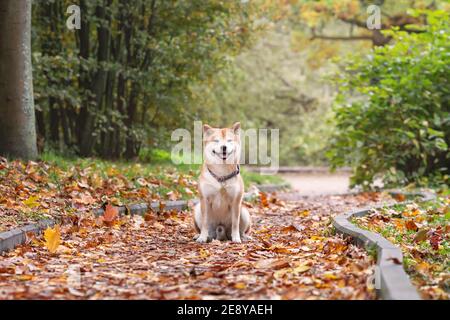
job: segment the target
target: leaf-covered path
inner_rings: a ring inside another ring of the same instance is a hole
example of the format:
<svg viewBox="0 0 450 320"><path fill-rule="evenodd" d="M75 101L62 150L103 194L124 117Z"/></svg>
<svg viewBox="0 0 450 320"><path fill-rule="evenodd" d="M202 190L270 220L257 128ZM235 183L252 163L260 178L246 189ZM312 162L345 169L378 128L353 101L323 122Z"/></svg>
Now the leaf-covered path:
<svg viewBox="0 0 450 320"><path fill-rule="evenodd" d="M362 250L350 244L338 236L332 234L331 217L345 210L391 200L381 194L367 194L356 196L325 196L285 202L274 198L262 198L255 204L249 204L254 223L251 241L240 244L214 241L208 244L199 244L191 240L194 234L190 212L169 212L159 216L148 214L144 217L125 217L108 225L88 216L72 219L72 223L61 225L61 242L55 254L50 253L44 244L42 237L30 238L28 244L0 256L0 299L57 299L61 298L88 299L120 298L131 299L347 299L375 299L374 291L368 289L366 283L372 272L373 259Z"/></svg>

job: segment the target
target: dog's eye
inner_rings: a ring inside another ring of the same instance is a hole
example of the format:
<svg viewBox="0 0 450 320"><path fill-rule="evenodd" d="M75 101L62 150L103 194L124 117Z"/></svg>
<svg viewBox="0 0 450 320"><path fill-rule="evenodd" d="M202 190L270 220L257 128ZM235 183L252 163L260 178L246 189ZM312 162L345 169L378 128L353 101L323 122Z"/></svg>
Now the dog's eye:
<svg viewBox="0 0 450 320"><path fill-rule="evenodd" d="M218 143L219 141L220 140L216 139L212 141L216 142L214 143Z"/></svg>
<svg viewBox="0 0 450 320"><path fill-rule="evenodd" d="M228 139L227 142L230 143L232 142L232 139Z"/></svg>

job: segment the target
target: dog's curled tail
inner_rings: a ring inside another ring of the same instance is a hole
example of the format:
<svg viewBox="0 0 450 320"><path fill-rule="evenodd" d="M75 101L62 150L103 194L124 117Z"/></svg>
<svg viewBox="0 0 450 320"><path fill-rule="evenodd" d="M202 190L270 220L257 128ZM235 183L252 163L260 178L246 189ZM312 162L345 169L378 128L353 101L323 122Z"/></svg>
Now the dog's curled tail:
<svg viewBox="0 0 450 320"><path fill-rule="evenodd" d="M225 228L223 225L218 225L216 228L216 239L220 241L224 241L228 239L227 238Z"/></svg>

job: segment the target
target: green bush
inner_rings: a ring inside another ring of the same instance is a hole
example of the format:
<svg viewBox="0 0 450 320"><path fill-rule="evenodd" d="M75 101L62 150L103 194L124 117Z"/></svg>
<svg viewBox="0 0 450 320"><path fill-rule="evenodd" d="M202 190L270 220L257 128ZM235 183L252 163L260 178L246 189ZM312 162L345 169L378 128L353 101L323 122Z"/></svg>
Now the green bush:
<svg viewBox="0 0 450 320"><path fill-rule="evenodd" d="M162 149L156 148L142 148L140 151L139 156L139 160L143 162L152 163L156 164L171 163L171 153L168 151Z"/></svg>
<svg viewBox="0 0 450 320"><path fill-rule="evenodd" d="M402 185L412 183L419 185L434 183L448 183L450 157L448 150L450 135L449 90L450 63L449 14L442 11L416 12L416 14L426 14L428 24L423 32L409 33L397 30L388 31L393 38L392 45L374 48L369 55L362 57L353 57L343 65L341 73L334 78L339 85L340 92L336 99L334 109L337 128L328 155L334 167L349 165L353 168L352 184L370 188L376 178L382 178L386 186Z"/></svg>

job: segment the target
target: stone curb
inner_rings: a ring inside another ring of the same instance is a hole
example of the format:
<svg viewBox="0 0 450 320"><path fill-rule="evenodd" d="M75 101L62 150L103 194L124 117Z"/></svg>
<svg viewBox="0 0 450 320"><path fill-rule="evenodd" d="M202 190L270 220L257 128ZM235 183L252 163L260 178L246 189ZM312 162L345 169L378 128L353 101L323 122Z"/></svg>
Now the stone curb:
<svg viewBox="0 0 450 320"><path fill-rule="evenodd" d="M199 200L196 198L188 200L182 200L161 202L157 201L150 203L150 207L147 203L129 205L119 207L119 214L124 215L128 214L139 215L143 215L150 210L153 212L158 213L162 211L181 211L187 209L191 205L196 204ZM291 186L288 184L282 184L278 185L274 184L269 184L267 185L261 185L256 187L261 191L268 193L272 193L281 190L285 190ZM255 196L251 193L245 193L244 196L244 200L249 201ZM104 211L103 209L98 209L93 212L97 216L103 215Z"/></svg>
<svg viewBox="0 0 450 320"><path fill-rule="evenodd" d="M396 246L380 235L360 228L349 221L352 217L360 217L369 214L372 210L384 208L387 206L377 206L375 207L345 213L335 217L332 223L338 233L352 237L357 246L368 248L377 248L377 261L378 273L376 281L379 286L377 293L380 298L384 300L422 300L416 289L410 281L409 277L403 268L403 257L401 249ZM435 199L435 195L428 192L409 192L391 191L390 194L403 194L407 196L419 196L423 202ZM411 200L395 204L396 205L404 205L412 202ZM393 207L395 205L390 205L386 208Z"/></svg>
<svg viewBox="0 0 450 320"><path fill-rule="evenodd" d="M3 232L0 232L0 254L5 251L13 249L18 245L25 243L27 238L27 233L38 233L50 226L54 225L56 221L52 219L44 219L37 222L26 225ZM167 201L162 203L158 201L152 202L150 204L144 203L127 205L118 207L120 215L145 215L150 210L153 212L158 213L162 211L181 211L187 209L189 205L197 203L199 199L187 200ZM290 184L282 184L278 185L263 185L257 186L260 191L267 192L274 192L278 190L282 190L288 188ZM99 216L103 215L104 211L103 209L98 209L93 211L95 216ZM244 195L244 200L249 200L254 196L248 193Z"/></svg>
<svg viewBox="0 0 450 320"><path fill-rule="evenodd" d="M17 245L25 243L27 238L27 233L37 233L45 229L49 226L53 226L55 224L55 220L51 219L43 219L38 222L20 227L4 232L0 232L0 253L9 250L14 249Z"/></svg>

